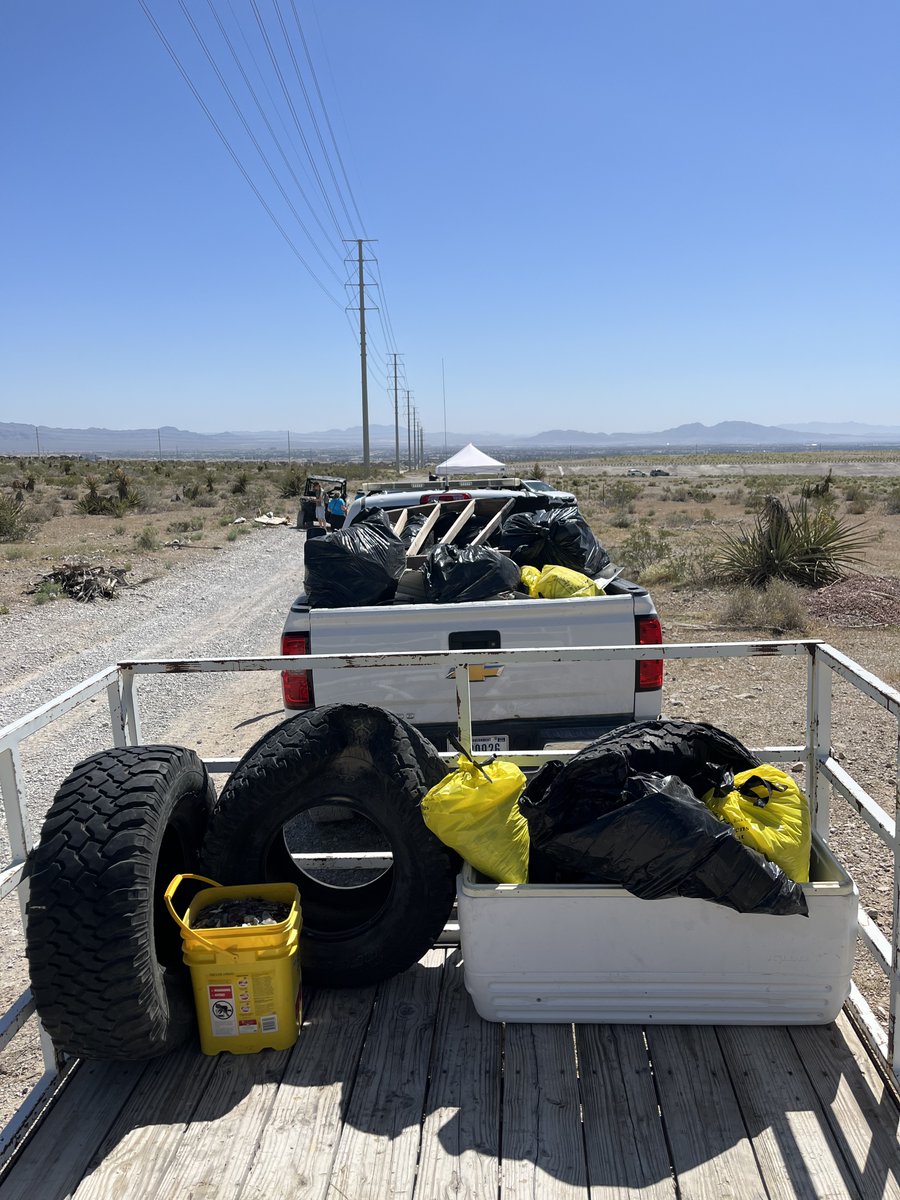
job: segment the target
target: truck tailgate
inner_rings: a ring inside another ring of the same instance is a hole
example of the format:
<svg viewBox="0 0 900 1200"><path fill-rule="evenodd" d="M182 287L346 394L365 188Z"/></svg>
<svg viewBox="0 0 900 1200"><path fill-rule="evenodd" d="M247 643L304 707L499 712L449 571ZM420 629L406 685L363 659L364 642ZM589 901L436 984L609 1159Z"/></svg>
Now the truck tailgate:
<svg viewBox="0 0 900 1200"><path fill-rule="evenodd" d="M631 645L635 641L634 602L631 594L587 598L438 605L387 606L375 608L309 610L311 652L315 654L408 651L505 649L554 646ZM487 667L471 688L474 721L517 718L540 718L549 712L565 716L621 714L623 696L633 704L635 667L633 661ZM389 709L422 726L456 720L454 685L446 670L366 670L360 680L360 699ZM315 673L316 704L346 700L346 677L336 672Z"/></svg>

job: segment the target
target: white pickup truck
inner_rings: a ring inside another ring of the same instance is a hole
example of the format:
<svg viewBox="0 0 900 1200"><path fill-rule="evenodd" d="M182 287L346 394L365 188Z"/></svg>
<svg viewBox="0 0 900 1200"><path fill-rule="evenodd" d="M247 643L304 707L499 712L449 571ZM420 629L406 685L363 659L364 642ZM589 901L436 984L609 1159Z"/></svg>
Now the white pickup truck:
<svg viewBox="0 0 900 1200"><path fill-rule="evenodd" d="M281 651L284 655L497 650L556 647L645 645L661 643L661 626L647 589L618 577L612 565L599 576L605 595L559 599L514 599L445 604L415 602L339 608L311 607L304 592L294 601L282 632ZM662 661L503 665L480 662L471 685L474 749L484 753L540 749L550 742L591 739L620 724L661 714ZM441 750L457 724L454 693L440 669L366 671L354 699L388 709L412 722ZM401 531L413 514L427 513L433 529L453 518L445 538L482 511L482 538L498 524L511 501L501 496L494 501L468 496L388 511L396 531ZM288 715L337 700L347 692L333 671L283 672L283 699ZM422 528L410 546L410 564L429 529Z"/></svg>

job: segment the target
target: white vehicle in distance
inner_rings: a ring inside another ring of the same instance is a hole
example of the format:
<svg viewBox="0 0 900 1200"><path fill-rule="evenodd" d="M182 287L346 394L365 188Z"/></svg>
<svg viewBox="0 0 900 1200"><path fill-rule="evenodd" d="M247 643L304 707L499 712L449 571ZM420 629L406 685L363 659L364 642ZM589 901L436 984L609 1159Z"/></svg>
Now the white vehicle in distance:
<svg viewBox="0 0 900 1200"><path fill-rule="evenodd" d="M516 511L530 511L542 508L572 505L578 503L574 493L555 489L539 480L524 480L514 477L507 478L451 480L444 478L421 483L414 488L408 483L379 485L369 488L350 503L344 523L344 529L348 527L364 513L376 509L392 510L425 506L449 501L496 498L514 499Z"/></svg>

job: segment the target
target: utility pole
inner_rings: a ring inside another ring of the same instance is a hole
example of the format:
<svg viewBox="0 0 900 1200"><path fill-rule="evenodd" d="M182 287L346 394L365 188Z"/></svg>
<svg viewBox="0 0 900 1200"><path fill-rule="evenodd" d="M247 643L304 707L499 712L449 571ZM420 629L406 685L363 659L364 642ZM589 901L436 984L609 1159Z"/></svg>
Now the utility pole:
<svg viewBox="0 0 900 1200"><path fill-rule="evenodd" d="M37 449L37 456L39 457L41 453L39 435L39 430L37 425L35 425L35 433Z"/></svg>
<svg viewBox="0 0 900 1200"><path fill-rule="evenodd" d="M424 471L425 465L424 431L424 430L420 425L419 435L420 433L420 466Z"/></svg>
<svg viewBox="0 0 900 1200"><path fill-rule="evenodd" d="M160 461L162 460L161 441L161 432L159 427L157 431L158 439L158 460Z"/></svg>
<svg viewBox="0 0 900 1200"><path fill-rule="evenodd" d="M370 465L368 407L366 345L365 314L365 290L363 260L363 239L357 239L358 255L359 320L361 364L363 457L363 465L367 472Z"/></svg>
<svg viewBox="0 0 900 1200"><path fill-rule="evenodd" d="M287 434L287 445L288 465L290 468L291 462L291 451L290 432L288 429Z"/></svg>
<svg viewBox="0 0 900 1200"><path fill-rule="evenodd" d="M394 380L394 405L395 427L395 470L399 477L400 470L399 418L398 395L398 386L397 363L398 355L395 351L393 354Z"/></svg>
<svg viewBox="0 0 900 1200"><path fill-rule="evenodd" d="M407 425L408 442L407 465L408 469L412 469L412 437L411 433L412 427L411 423L412 419L411 415L410 390L406 389L406 403Z"/></svg>

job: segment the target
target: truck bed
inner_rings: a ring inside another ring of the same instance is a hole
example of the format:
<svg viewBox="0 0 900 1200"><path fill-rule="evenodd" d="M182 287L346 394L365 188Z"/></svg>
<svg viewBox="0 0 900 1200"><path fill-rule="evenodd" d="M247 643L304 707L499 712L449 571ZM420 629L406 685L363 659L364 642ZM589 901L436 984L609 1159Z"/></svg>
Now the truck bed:
<svg viewBox="0 0 900 1200"><path fill-rule="evenodd" d="M817 1197L887 1198L900 1195L897 1103L845 1012L830 1026L792 1027L497 1025L479 1019L465 991L458 950L434 949L413 969L372 989L318 992L308 997L304 1026L294 1050L207 1059L195 1047L146 1064L79 1064L0 1185L0 1200L105 1197L278 1199L398 1197L433 1200L442 1197L632 1198Z"/></svg>

